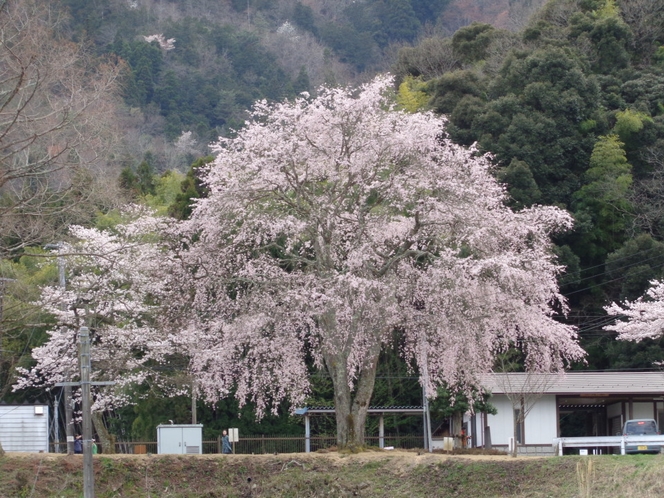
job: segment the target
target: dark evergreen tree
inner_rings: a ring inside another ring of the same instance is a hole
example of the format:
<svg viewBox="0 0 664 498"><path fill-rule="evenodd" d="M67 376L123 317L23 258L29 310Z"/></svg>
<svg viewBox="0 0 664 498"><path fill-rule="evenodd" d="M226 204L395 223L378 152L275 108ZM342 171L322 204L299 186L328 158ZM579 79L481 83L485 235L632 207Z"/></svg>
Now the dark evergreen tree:
<svg viewBox="0 0 664 498"><path fill-rule="evenodd" d="M204 197L206 193L205 187L201 181L200 168L213 161L213 156L208 156L198 159L192 164L185 178L180 187L181 191L176 197L175 201L168 209L168 215L180 220L186 219L191 215L194 199Z"/></svg>
<svg viewBox="0 0 664 498"><path fill-rule="evenodd" d="M466 62L473 62L485 59L487 54L486 52L491 42L492 36L495 28L488 24L474 22L470 25L456 31L452 37L452 45L455 52L460 58Z"/></svg>
<svg viewBox="0 0 664 498"><path fill-rule="evenodd" d="M374 7L381 22L382 31L387 41L398 40L402 40L411 41L415 39L421 26L419 21L411 5L410 0L378 0Z"/></svg>
<svg viewBox="0 0 664 498"><path fill-rule="evenodd" d="M435 24L436 20L450 2L450 0L411 0L411 4L413 11L421 24L423 25L427 23Z"/></svg>
<svg viewBox="0 0 664 498"><path fill-rule="evenodd" d="M315 23L314 13L311 7L307 5L305 5L298 1L295 5L293 15L293 22L302 29L310 32L316 36L318 35L318 30Z"/></svg>

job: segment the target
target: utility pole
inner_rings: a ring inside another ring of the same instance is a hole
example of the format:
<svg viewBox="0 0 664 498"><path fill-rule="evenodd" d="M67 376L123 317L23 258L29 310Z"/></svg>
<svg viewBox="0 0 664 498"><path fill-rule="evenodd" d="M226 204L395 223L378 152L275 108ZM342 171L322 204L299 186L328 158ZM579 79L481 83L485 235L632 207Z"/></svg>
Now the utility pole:
<svg viewBox="0 0 664 498"><path fill-rule="evenodd" d="M70 384L64 383L65 413L65 424L67 444L67 454L74 454L74 436L73 413L72 389ZM64 291L66 287L65 270L65 261L63 255L58 255L57 259L58 267L58 277L59 287ZM51 244L46 244L43 249L52 250L60 250L63 246L62 242Z"/></svg>
<svg viewBox="0 0 664 498"><path fill-rule="evenodd" d="M7 282L12 282L16 279L8 278L0 278L0 367L2 366L3 360L3 351L2 347L3 331L3 327L2 323L4 308L4 298L6 287Z"/></svg>
<svg viewBox="0 0 664 498"><path fill-rule="evenodd" d="M9 281L14 281L14 279L6 278L0 278L0 385L4 384L2 377L2 368L4 361L4 353L2 345L3 345L3 325L2 323L4 307L4 296L6 288L6 283ZM5 453L0 442L0 444L0 454Z"/></svg>
<svg viewBox="0 0 664 498"><path fill-rule="evenodd" d="M94 498L94 480L92 446L92 437L91 398L90 385L114 385L116 382L91 382L91 364L89 328L84 326L79 329L78 339L79 337L80 382L68 382L55 384L61 386L81 386L82 396L82 417L83 435L82 439L83 449L83 462L84 480L83 484L84 498Z"/></svg>
<svg viewBox="0 0 664 498"><path fill-rule="evenodd" d="M80 353L80 374L82 394L83 449L84 459L84 498L94 498L94 480L92 450L92 431L91 410L90 387L90 373L91 365L90 352L89 329L86 327L81 327L79 331Z"/></svg>

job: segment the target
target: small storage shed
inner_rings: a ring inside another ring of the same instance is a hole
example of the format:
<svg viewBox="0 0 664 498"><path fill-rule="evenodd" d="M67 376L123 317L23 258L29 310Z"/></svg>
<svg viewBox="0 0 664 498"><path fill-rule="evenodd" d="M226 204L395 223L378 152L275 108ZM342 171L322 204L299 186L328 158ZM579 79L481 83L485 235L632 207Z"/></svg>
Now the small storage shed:
<svg viewBox="0 0 664 498"><path fill-rule="evenodd" d="M158 454L202 454L202 424L165 424L157 426L157 432Z"/></svg>
<svg viewBox="0 0 664 498"><path fill-rule="evenodd" d="M49 405L22 405L0 404L0 442L4 450L10 452L49 452Z"/></svg>

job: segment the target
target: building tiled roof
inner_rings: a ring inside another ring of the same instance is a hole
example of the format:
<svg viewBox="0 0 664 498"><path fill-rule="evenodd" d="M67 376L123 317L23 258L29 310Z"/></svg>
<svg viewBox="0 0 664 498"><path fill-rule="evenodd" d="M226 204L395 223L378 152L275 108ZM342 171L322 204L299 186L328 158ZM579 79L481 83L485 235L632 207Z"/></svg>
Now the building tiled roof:
<svg viewBox="0 0 664 498"><path fill-rule="evenodd" d="M633 394L664 395L664 372L580 372L575 371L561 374L530 374L526 373L488 374L482 378L481 384L494 394L503 394L511 392L539 392L549 394L567 395L578 394Z"/></svg>

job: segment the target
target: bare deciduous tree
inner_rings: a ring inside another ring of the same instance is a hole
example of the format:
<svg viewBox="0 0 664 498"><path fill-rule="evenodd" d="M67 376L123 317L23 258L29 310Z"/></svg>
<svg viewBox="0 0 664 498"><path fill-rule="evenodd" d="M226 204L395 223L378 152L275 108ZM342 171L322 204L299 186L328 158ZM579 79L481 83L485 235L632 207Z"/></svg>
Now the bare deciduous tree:
<svg viewBox="0 0 664 498"><path fill-rule="evenodd" d="M518 446L525 444L524 433L526 418L537 402L552 386L561 373L555 374L537 371L519 372L509 372L510 367L504 362L499 362L502 373L495 374L492 380L494 385L499 387L511 403L513 414L514 445L511 449L513 458L517 456Z"/></svg>
<svg viewBox="0 0 664 498"><path fill-rule="evenodd" d="M60 17L47 2L39 0L6 0L0 7L0 234L0 254L7 254L43 239L47 227L57 226L73 208L89 199L89 180L98 179L106 167L106 158L115 136L109 124L113 122L114 98L120 65L112 61L101 62L96 60L81 46L59 37Z"/></svg>
<svg viewBox="0 0 664 498"><path fill-rule="evenodd" d="M664 141L661 140L650 146L645 148L641 151L641 158L651 167L652 173L646 177L637 179L630 195L630 201L634 207L634 231L644 231L654 235L659 236L664 233L664 177Z"/></svg>
<svg viewBox="0 0 664 498"><path fill-rule="evenodd" d="M658 40L661 40L664 35L664 1L660 0L624 0L620 2L620 8L623 19L630 26L633 37L632 41L635 51L645 57L649 57Z"/></svg>
<svg viewBox="0 0 664 498"><path fill-rule="evenodd" d="M461 60L454 53L450 39L436 38L428 38L421 41L417 47L408 47L402 48L399 52L397 61L393 69L398 78L400 79L409 74L417 76L421 76L423 80L427 80L441 76L447 72L461 68Z"/></svg>

